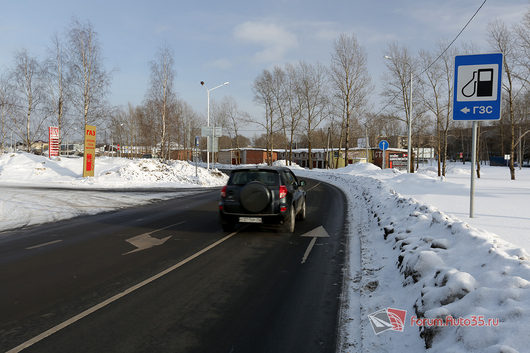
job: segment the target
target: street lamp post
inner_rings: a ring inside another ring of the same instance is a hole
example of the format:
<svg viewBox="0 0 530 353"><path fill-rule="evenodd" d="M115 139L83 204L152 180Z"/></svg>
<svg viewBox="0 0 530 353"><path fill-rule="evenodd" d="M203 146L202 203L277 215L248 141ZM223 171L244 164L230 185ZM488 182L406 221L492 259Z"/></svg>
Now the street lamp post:
<svg viewBox="0 0 530 353"><path fill-rule="evenodd" d="M409 63L405 62L409 67L410 75L410 93L408 109L407 130L407 143L408 147L407 158L407 173L411 173L411 157L412 153L411 138L411 134L412 128L411 124L412 118L412 88L413 74L412 69ZM392 60L392 57L388 56L384 56L385 59Z"/></svg>
<svg viewBox="0 0 530 353"><path fill-rule="evenodd" d="M209 89L205 86L205 81L200 81L201 85L205 87L207 92L207 126L209 129L210 123L210 92L216 89L224 86L229 84L229 82L224 82L224 83L213 88ZM207 138L207 169L209 169L209 153L208 148L210 145L210 135L208 135ZM212 158L213 156L213 145L214 141L212 141ZM215 125L213 130L214 131L215 129ZM212 138L214 134L213 132L212 136Z"/></svg>

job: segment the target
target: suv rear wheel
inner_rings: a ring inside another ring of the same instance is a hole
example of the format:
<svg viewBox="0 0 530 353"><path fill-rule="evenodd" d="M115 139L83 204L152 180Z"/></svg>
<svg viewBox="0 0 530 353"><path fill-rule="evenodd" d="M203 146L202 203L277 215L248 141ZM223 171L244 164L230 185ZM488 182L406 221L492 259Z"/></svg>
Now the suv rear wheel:
<svg viewBox="0 0 530 353"><path fill-rule="evenodd" d="M289 216L286 220L284 224L284 231L290 233L294 233L295 227L296 216L295 213L294 206L291 206L290 208L290 212Z"/></svg>
<svg viewBox="0 0 530 353"><path fill-rule="evenodd" d="M305 198L304 198L300 211L297 216L298 220L305 220L306 216L306 203Z"/></svg>

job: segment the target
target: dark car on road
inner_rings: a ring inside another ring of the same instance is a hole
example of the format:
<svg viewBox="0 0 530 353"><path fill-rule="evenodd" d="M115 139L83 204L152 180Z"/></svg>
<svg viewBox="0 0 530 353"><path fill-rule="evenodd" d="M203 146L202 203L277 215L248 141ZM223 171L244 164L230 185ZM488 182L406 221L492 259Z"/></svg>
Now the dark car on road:
<svg viewBox="0 0 530 353"><path fill-rule="evenodd" d="M233 170L226 185L222 188L219 206L220 223L225 231L232 231L238 223L273 224L279 224L285 232L294 233L296 219L303 220L306 215L306 193L303 188L305 181L298 179L289 168L281 167L256 167L254 168L242 168Z"/></svg>

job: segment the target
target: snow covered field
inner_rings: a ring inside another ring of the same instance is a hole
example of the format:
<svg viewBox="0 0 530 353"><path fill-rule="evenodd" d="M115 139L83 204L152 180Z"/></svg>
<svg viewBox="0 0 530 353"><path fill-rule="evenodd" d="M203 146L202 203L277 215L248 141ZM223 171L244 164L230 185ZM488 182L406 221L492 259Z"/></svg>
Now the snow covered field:
<svg viewBox="0 0 530 353"><path fill-rule="evenodd" d="M348 197L348 216L349 262L344 289L346 299L342 313L341 347L343 352L424 352L428 346L428 352L528 352L530 317L530 213L527 208L530 198L530 170L517 171L517 180L510 182L507 167L482 167L482 179L477 180L476 218L469 219L469 165L454 164L449 167L447 179L441 180L432 168L424 168L412 175L391 170L382 170L370 164L360 164L337 170L308 170L293 168L297 175L327 181L342 189ZM185 162L175 162L168 165L152 160L132 160L116 158L97 158L95 178L81 178L82 159L63 158L58 161L21 153L0 156L0 230L113 209L175 196L174 190L187 187L200 188L223 185L228 177L218 172L209 172L200 167L195 178L195 167ZM407 310L402 332L384 322L385 315L390 318L393 309ZM100 189L156 188L156 193L142 192L104 192ZM53 190L33 189L34 185L58 188ZM379 324L380 334L375 334L371 323ZM439 326L449 318L454 319L453 325ZM477 326L489 321L490 327Z"/></svg>

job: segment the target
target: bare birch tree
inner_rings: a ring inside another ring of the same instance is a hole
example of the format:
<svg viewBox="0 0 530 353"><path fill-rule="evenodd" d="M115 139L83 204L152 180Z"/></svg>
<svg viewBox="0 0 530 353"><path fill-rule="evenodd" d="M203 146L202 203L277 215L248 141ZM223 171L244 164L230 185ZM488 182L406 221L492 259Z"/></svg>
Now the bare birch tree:
<svg viewBox="0 0 530 353"><path fill-rule="evenodd" d="M174 83L175 73L173 52L166 46L159 48L154 60L151 63L151 85L147 95L147 99L157 119L158 135L163 160L169 158L168 149L169 147L168 124L170 116L170 109L176 102L176 95L174 91Z"/></svg>
<svg viewBox="0 0 530 353"><path fill-rule="evenodd" d="M59 129L61 138L62 138L66 124L65 123L65 117L66 107L69 101L68 92L68 83L66 70L65 53L63 44L57 34L52 37L52 46L49 50L50 54L44 65L46 92L45 102L46 106L45 109L46 113L53 117L54 123Z"/></svg>
<svg viewBox="0 0 530 353"><path fill-rule="evenodd" d="M286 96L286 107L288 118L288 127L289 131L288 142L289 146L288 165L291 165L293 160L292 151L296 132L298 131L301 120L302 106L302 101L300 95L298 95L299 88L298 71L294 65L288 64L285 69L287 76L284 92Z"/></svg>
<svg viewBox="0 0 530 353"><path fill-rule="evenodd" d="M274 143L274 135L277 131L276 106L273 90L273 76L270 71L264 70L255 80L253 86L254 98L257 103L264 106L265 110L265 122L258 120L253 120L253 122L265 128L266 134L267 164L271 165L273 161L272 155L272 151Z"/></svg>
<svg viewBox="0 0 530 353"><path fill-rule="evenodd" d="M219 110L218 115L220 124L223 128L223 132L229 136L231 145L234 144L237 152L237 164L241 164L241 158L242 136L240 136L241 124L244 121L249 119L248 114L239 110L237 103L233 97L225 97L217 109Z"/></svg>
<svg viewBox="0 0 530 353"><path fill-rule="evenodd" d="M274 66L272 73L272 92L275 102L277 119L284 137L285 144L284 149L287 154L288 148L289 150L287 135L288 124L287 120L288 106L289 93L287 92L288 88L288 77L285 71L279 66Z"/></svg>
<svg viewBox="0 0 530 353"><path fill-rule="evenodd" d="M10 114L13 114L14 110L13 99L13 88L10 81L6 75L2 75L0 78L0 154L4 151L6 144L8 132L11 128L9 118L8 120Z"/></svg>
<svg viewBox="0 0 530 353"><path fill-rule="evenodd" d="M385 56L388 60L386 64L389 74L387 77L387 91L384 93L393 104L391 105L398 111L402 109L406 112L404 118L400 115L395 115L396 118L408 125L413 123L412 102L410 98L410 82L416 75L413 71L414 66L413 58L405 47L400 47L397 43L393 43L388 46L387 53ZM411 172L413 172L413 163L411 163ZM412 146L413 146L413 141L407 141ZM411 98L414 100L414 96Z"/></svg>
<svg viewBox="0 0 530 353"><path fill-rule="evenodd" d="M516 26L515 29L517 45L520 51L520 55L518 55L519 63L524 69L518 77L520 79L524 82L527 88L527 90L530 85L530 8L523 18L522 23Z"/></svg>
<svg viewBox="0 0 530 353"><path fill-rule="evenodd" d="M435 120L436 146L438 176L442 176L442 169L440 157L442 154L442 139L444 108L445 108L443 100L444 90L442 61L433 62L436 57L427 51L420 51L420 57L421 63L424 73L423 78L420 83L422 87L422 99L423 103L429 112L433 115Z"/></svg>
<svg viewBox="0 0 530 353"><path fill-rule="evenodd" d="M517 80L517 53L514 33L508 29L504 23L497 21L491 23L489 27L489 38L491 46L504 54L504 78L502 84L502 88L506 93L505 98L508 108L508 113L510 124L510 159L509 163L510 175L511 180L515 180L515 170L514 166L515 148L515 129L516 121L514 111L514 102L520 89L515 81Z"/></svg>
<svg viewBox="0 0 530 353"><path fill-rule="evenodd" d="M366 100L371 87L367 68L366 55L364 51L358 42L354 34L349 35L341 34L335 42L334 49L331 58L331 75L332 88L337 99L335 100L344 111L341 115L346 119L341 123L345 130L345 154L347 157L350 146L350 137L351 121L354 111L360 112L366 104ZM348 157L345 160L348 165Z"/></svg>
<svg viewBox="0 0 530 353"><path fill-rule="evenodd" d="M17 111L14 115L14 130L19 138L21 138L25 143L27 151L31 152L31 146L37 135L43 131L43 125L46 118L35 114L35 110L42 100L42 91L41 68L36 58L30 56L26 50L22 50L15 55L15 68L13 72L14 91L15 95Z"/></svg>
<svg viewBox="0 0 530 353"><path fill-rule="evenodd" d="M77 20L73 20L71 27L68 33L68 70L72 86L72 101L73 109L80 115L83 124L95 124L102 119L108 114L107 105L105 100L108 90L110 82L110 75L105 70L102 63L101 50L97 34L90 22L82 23Z"/></svg>
<svg viewBox="0 0 530 353"><path fill-rule="evenodd" d="M298 89L297 94L302 104L303 111L302 115L302 119L305 124L304 131L307 137L308 143L309 169L313 169L312 154L312 146L311 141L313 132L319 127L320 123L324 121L327 116L326 109L329 103L327 92L326 72L323 66L319 64L314 65L303 62L298 63Z"/></svg>

